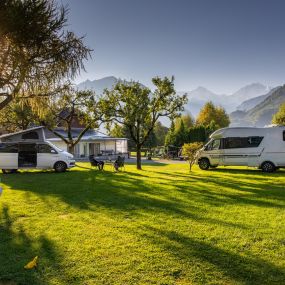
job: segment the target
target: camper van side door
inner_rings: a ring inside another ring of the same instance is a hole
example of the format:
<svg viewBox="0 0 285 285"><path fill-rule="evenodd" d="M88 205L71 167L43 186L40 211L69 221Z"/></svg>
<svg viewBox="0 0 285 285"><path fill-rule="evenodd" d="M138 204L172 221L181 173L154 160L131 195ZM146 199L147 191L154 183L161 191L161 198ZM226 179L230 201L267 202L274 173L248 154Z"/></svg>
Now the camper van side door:
<svg viewBox="0 0 285 285"><path fill-rule="evenodd" d="M41 169L48 168L53 168L53 167L59 156L57 151L48 144L44 143L39 143L37 146L37 164L38 168L43 168Z"/></svg>

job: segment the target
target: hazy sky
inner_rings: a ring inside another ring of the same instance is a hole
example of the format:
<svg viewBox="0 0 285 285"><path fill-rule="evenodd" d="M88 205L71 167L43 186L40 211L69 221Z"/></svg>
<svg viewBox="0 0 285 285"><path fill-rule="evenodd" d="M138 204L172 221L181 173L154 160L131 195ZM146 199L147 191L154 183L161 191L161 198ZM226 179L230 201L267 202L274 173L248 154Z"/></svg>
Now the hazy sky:
<svg viewBox="0 0 285 285"><path fill-rule="evenodd" d="M191 90L199 86L203 86L220 93L229 93L248 83L260 82L266 85L275 86L285 83L285 0L146 0L57 0L69 6L69 28L80 35L85 35L87 45L94 50L92 54L92 59L86 63L87 73L83 73L77 82L87 79L91 80L113 75L120 78L137 80L147 85L150 85L150 78L156 75L165 76L175 75L177 90Z"/></svg>

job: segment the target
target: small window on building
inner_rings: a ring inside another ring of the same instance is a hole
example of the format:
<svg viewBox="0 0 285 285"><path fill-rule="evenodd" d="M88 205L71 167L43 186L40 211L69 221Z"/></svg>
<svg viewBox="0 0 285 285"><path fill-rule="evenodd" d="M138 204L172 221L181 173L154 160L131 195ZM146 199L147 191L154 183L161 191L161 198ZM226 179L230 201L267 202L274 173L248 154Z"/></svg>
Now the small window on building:
<svg viewBox="0 0 285 285"><path fill-rule="evenodd" d="M26 140L27 139L38 140L39 138L39 137L37 132L30 132L26 133L22 135L22 139Z"/></svg>
<svg viewBox="0 0 285 285"><path fill-rule="evenodd" d="M57 153L52 147L46 144L38 144L38 153Z"/></svg>
<svg viewBox="0 0 285 285"><path fill-rule="evenodd" d="M18 153L18 144L8 143L1 143L0 146L0 153Z"/></svg>

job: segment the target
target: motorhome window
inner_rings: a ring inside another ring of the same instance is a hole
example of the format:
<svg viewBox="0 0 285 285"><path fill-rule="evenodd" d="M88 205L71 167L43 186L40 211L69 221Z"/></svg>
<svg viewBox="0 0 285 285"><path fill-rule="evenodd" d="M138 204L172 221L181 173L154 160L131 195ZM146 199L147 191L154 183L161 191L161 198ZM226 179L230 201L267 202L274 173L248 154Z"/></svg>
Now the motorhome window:
<svg viewBox="0 0 285 285"><path fill-rule="evenodd" d="M39 144L38 147L38 153L57 153L52 147L46 144Z"/></svg>
<svg viewBox="0 0 285 285"><path fill-rule="evenodd" d="M263 139L263 137L260 137L256 136L254 137L250 137L248 138L248 142L249 146L247 147L258 147L262 141Z"/></svg>
<svg viewBox="0 0 285 285"><path fill-rule="evenodd" d="M214 140L212 145L212 149L215 150L220 148L220 139L216 139L218 140Z"/></svg>
<svg viewBox="0 0 285 285"><path fill-rule="evenodd" d="M207 145L206 150L215 150L220 149L220 139L216 139L212 141Z"/></svg>
<svg viewBox="0 0 285 285"><path fill-rule="evenodd" d="M283 141L285 141L285 131L283 131Z"/></svg>
<svg viewBox="0 0 285 285"><path fill-rule="evenodd" d="M0 146L0 153L18 153L18 145L16 144L10 144L4 143L6 144L1 143Z"/></svg>
<svg viewBox="0 0 285 285"><path fill-rule="evenodd" d="M30 133L26 133L22 135L22 139L29 139L38 140L39 138L38 133L36 132L28 132Z"/></svg>
<svg viewBox="0 0 285 285"><path fill-rule="evenodd" d="M239 148L243 148L258 147L260 144L263 138L264 137L259 137L255 136L253 137L233 137L225 138L224 141L224 148L226 149Z"/></svg>

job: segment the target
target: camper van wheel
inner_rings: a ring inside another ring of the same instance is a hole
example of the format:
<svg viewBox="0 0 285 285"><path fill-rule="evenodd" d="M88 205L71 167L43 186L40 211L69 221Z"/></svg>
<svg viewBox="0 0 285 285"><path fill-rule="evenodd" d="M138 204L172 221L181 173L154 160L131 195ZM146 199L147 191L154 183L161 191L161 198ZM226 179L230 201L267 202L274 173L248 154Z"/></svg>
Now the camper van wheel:
<svg viewBox="0 0 285 285"><path fill-rule="evenodd" d="M2 169L2 173L4 174L8 174L17 173L17 169Z"/></svg>
<svg viewBox="0 0 285 285"><path fill-rule="evenodd" d="M272 162L268 161L264 162L261 166L261 168L263 172L269 172L267 173L274 172L276 170L275 166Z"/></svg>
<svg viewBox="0 0 285 285"><path fill-rule="evenodd" d="M62 161L58 161L60 162L56 162L54 166L55 171L59 173L64 172L66 171L67 167L66 163Z"/></svg>
<svg viewBox="0 0 285 285"><path fill-rule="evenodd" d="M210 163L208 159L206 158L201 158L198 163L198 164L200 168L200 169L204 170L208 170L210 166Z"/></svg>

